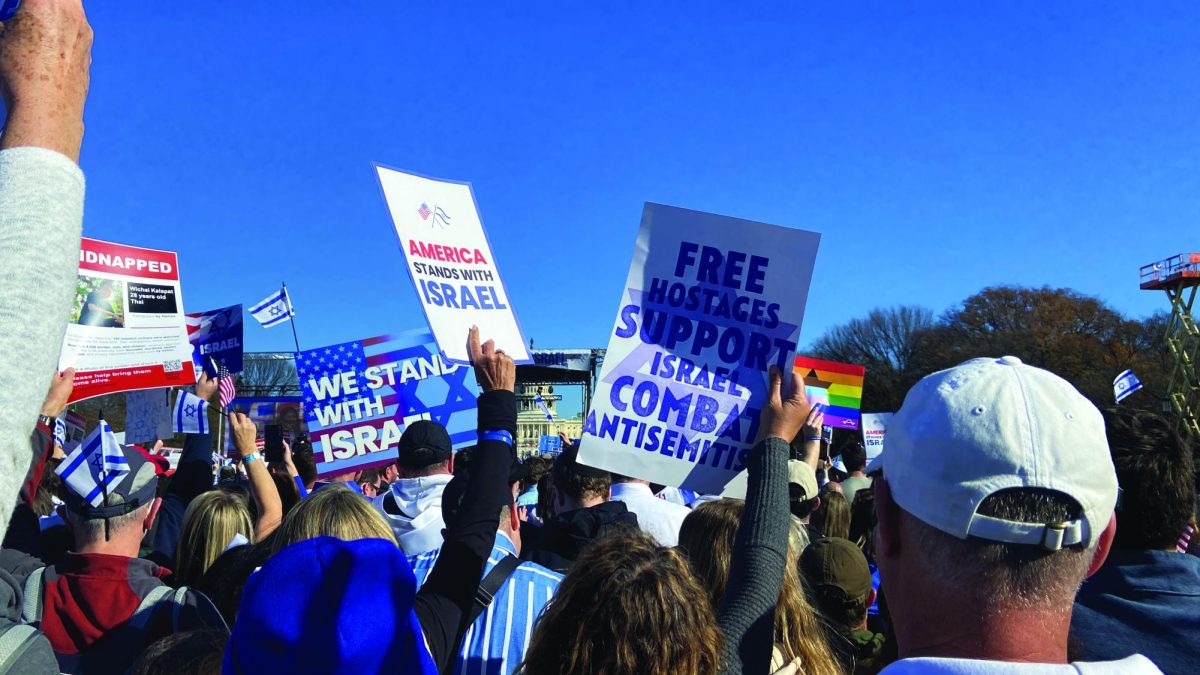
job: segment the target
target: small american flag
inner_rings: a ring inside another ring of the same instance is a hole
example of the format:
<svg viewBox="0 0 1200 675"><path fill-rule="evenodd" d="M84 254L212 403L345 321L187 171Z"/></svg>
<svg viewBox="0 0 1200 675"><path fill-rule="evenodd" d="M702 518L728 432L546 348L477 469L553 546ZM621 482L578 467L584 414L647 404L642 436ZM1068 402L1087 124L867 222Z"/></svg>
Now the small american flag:
<svg viewBox="0 0 1200 675"><path fill-rule="evenodd" d="M419 208L418 212L422 219L425 220L430 216L432 212L426 203L422 203Z"/></svg>
<svg viewBox="0 0 1200 675"><path fill-rule="evenodd" d="M225 362L218 362L217 372L218 378L220 397L220 405L222 410L226 409L232 400L236 398L237 394L232 375L224 363Z"/></svg>

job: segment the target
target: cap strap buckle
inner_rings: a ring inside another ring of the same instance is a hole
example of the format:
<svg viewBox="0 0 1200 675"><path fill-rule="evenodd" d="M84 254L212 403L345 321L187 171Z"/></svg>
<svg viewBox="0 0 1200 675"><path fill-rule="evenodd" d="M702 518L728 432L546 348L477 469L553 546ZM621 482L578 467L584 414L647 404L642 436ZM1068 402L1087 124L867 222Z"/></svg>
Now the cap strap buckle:
<svg viewBox="0 0 1200 675"><path fill-rule="evenodd" d="M1072 545L1082 541L1081 530L1081 521L1077 519L1069 522L1064 521L1047 523L1044 528L1041 543L1042 547L1050 551L1060 550L1065 545Z"/></svg>

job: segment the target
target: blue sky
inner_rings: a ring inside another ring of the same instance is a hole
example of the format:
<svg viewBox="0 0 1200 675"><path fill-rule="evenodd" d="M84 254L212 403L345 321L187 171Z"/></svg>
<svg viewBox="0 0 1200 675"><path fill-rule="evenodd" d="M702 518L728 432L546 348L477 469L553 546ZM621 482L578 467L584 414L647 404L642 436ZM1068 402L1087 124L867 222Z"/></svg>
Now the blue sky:
<svg viewBox="0 0 1200 675"><path fill-rule="evenodd" d="M880 305L920 304L939 312L989 284L1067 286L1099 297L1137 317L1168 306L1162 295L1137 290L1138 266L1200 245L1196 214L1200 199L1200 42L1194 40L1200 9L1195 3L1002 2L876 3L551 3L328 1L91 2L87 9L96 34L82 165L88 177L85 235L180 252L188 310L256 302L286 280L296 304L301 345L308 347L423 326L423 319L370 165L372 161L471 183L520 322L539 348L605 346L624 281L643 202L652 201L818 231L823 234L801 342ZM291 349L287 327L264 330L247 324L248 350Z"/></svg>

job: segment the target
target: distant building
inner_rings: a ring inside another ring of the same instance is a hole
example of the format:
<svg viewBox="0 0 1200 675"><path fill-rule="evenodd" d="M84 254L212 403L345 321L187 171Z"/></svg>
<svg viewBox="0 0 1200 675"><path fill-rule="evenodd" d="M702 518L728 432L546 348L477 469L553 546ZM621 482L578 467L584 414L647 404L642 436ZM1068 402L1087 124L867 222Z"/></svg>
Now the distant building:
<svg viewBox="0 0 1200 675"><path fill-rule="evenodd" d="M580 436L583 423L582 415L565 421L558 416L557 404L563 397L554 393L554 386L545 384L531 385L522 385L518 384L516 390L518 408L516 449L519 456L523 457L537 453L543 436L557 437L559 432L565 433L569 438L576 439ZM553 420L547 420L546 415L537 402L538 395L549 410Z"/></svg>

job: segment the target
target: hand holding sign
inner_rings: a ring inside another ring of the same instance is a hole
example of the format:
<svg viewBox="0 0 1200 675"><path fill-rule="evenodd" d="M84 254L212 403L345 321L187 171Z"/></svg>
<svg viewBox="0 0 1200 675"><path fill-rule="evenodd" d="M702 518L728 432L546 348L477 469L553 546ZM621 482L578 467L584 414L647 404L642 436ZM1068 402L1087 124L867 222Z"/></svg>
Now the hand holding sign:
<svg viewBox="0 0 1200 675"><path fill-rule="evenodd" d="M783 379L780 369L771 365L767 400L761 411L758 441L771 437L779 438L789 442L797 435L805 424L811 409L803 387L791 382L790 391L786 399L782 396Z"/></svg>
<svg viewBox="0 0 1200 675"><path fill-rule="evenodd" d="M65 409L73 389L74 368L68 368L60 372L56 373L52 376L50 387L42 405L41 414L50 417L58 417Z"/></svg>
<svg viewBox="0 0 1200 675"><path fill-rule="evenodd" d="M489 340L481 345L478 326L471 326L467 343L467 353L475 372L478 383L485 392L496 390L515 391L515 382L516 372L514 360L502 350L496 350L493 340Z"/></svg>

